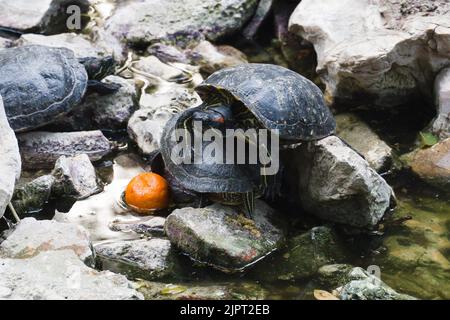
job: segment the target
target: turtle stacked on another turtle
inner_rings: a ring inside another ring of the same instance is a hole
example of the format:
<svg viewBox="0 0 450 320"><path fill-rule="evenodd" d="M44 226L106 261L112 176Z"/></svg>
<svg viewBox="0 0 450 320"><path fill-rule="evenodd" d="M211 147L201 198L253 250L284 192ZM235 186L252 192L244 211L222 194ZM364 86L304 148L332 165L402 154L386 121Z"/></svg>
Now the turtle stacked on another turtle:
<svg viewBox="0 0 450 320"><path fill-rule="evenodd" d="M261 165L239 164L218 164L208 155L204 156L201 162L179 163L173 159L173 151L179 142L174 135L176 129L183 129L192 132L194 121L201 121L206 128L214 128L223 132L227 129L265 128L278 134L281 144L292 145L300 142L318 140L334 134L336 125L332 114L326 105L321 90L310 81L294 72L281 66L261 64L245 64L224 69L213 74L196 89L204 101L202 105L190 109L174 117L166 125L161 141L161 154L167 171L185 189L204 194L214 201L232 205L244 204L246 213L251 216L255 196L267 187L266 179L260 175ZM197 151L192 147L191 157ZM207 148L204 143L202 149Z"/></svg>
<svg viewBox="0 0 450 320"><path fill-rule="evenodd" d="M6 114L10 124L15 132L22 132L32 130L48 124L72 110L73 107L80 103L88 88L92 89L104 94L116 92L120 88L115 84L107 84L99 81L114 72L115 63L112 56L101 58L88 57L81 59L77 59L71 50L63 48L55 48L37 45L33 45L15 48L5 49L0 52L0 94L3 98Z"/></svg>

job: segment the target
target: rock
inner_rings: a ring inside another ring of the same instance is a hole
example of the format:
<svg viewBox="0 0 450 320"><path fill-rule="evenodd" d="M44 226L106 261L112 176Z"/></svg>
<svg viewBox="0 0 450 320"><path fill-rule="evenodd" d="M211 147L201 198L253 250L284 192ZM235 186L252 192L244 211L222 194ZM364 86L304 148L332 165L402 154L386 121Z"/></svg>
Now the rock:
<svg viewBox="0 0 450 320"><path fill-rule="evenodd" d="M209 284L199 284L193 285L189 283L185 284L168 284L156 282L142 281L138 281L138 291L142 293L147 300L263 300L268 296L268 292L259 285L255 283L244 283L240 282L235 284L219 284L215 285Z"/></svg>
<svg viewBox="0 0 450 320"><path fill-rule="evenodd" d="M202 209L184 208L175 210L166 220L165 230L168 237L173 244L193 259L207 264L224 271L234 271L241 270L258 261L277 249L283 237L281 230L270 222L276 212L262 201L256 200L256 209L253 215L254 221L249 220L238 214L236 208L215 204Z"/></svg>
<svg viewBox="0 0 450 320"><path fill-rule="evenodd" d="M54 177L51 175L44 175L32 181L21 187L17 188L14 194L13 198L12 203L15 209L19 214L19 215L34 212L40 211L50 198L53 185L55 181Z"/></svg>
<svg viewBox="0 0 450 320"><path fill-rule="evenodd" d="M125 241L120 241L101 243L95 246L95 250L104 270L108 270L126 275L130 278L138 278L152 280L166 277L174 273L175 266L175 258L171 246L170 241L163 239L154 238L150 239Z"/></svg>
<svg viewBox="0 0 450 320"><path fill-rule="evenodd" d="M147 155L160 148L160 140L163 129L167 122L176 114L183 111L189 107L195 106L200 100L197 94L190 90L176 85L174 86L164 86L154 93L148 94L141 98L141 109L135 112L128 122L128 132L131 139L136 143L143 154Z"/></svg>
<svg viewBox="0 0 450 320"><path fill-rule="evenodd" d="M4 214L5 210L9 203L13 194L16 181L19 179L21 171L21 158L19 153L19 149L16 137L14 132L11 128L5 113L2 97L0 95L0 135L1 139L0 150L1 155L0 160L0 219Z"/></svg>
<svg viewBox="0 0 450 320"><path fill-rule="evenodd" d="M3 27L26 32L30 32L50 34L65 33L68 29L67 22L73 13L67 13L69 5L77 5L83 15L87 13L90 5L89 0L36 0L32 2L25 0L19 0L12 2L8 0L0 0L0 27ZM82 23L87 21L83 19Z"/></svg>
<svg viewBox="0 0 450 320"><path fill-rule="evenodd" d="M435 103L437 107L437 116L433 121L431 125L431 131L435 134L439 136L443 139L450 138L450 68L446 68L441 71L438 75L435 80L434 90L435 98Z"/></svg>
<svg viewBox="0 0 450 320"><path fill-rule="evenodd" d="M268 259L267 263L262 263L256 266L253 272L258 279L264 279L264 281L270 281L287 280L291 281L308 278L316 274L319 268L330 263L337 263L345 261L346 253L339 238L329 227L322 226L316 227L289 240L287 245L287 249L279 254Z"/></svg>
<svg viewBox="0 0 450 320"><path fill-rule="evenodd" d="M299 176L299 196L301 203L307 211L322 219L358 228L372 228L377 225L386 212L390 208L393 191L386 181L371 168L367 162L334 135L319 141L303 145L298 151L297 158L294 162L298 164Z"/></svg>
<svg viewBox="0 0 450 320"><path fill-rule="evenodd" d="M134 289L132 284L124 276L106 272L99 272L86 266L72 250L53 251L43 252L36 256L28 259L0 259L0 287L8 289L10 293L5 299L18 300L128 300L143 299L143 296Z"/></svg>
<svg viewBox="0 0 450 320"><path fill-rule="evenodd" d="M327 88L327 95L338 103L346 103L351 106L363 103L373 103L379 106L389 107L405 103L420 93L431 96L431 84L436 74L444 67L450 65L450 27L447 22L450 18L450 2L442 0L432 2L424 0L405 1L365 0L326 1L302 0L290 18L289 29L292 33L299 35L313 44L317 54L317 71Z"/></svg>
<svg viewBox="0 0 450 320"><path fill-rule="evenodd" d="M151 0L133 1L118 8L112 17L106 21L105 30L123 41L132 44L150 44L164 40L174 41L178 44L183 44L191 39L197 39L203 35L213 41L223 36L228 35L240 29L253 14L256 8L257 0L234 0L223 2L218 2L214 0L192 0L180 2Z"/></svg>
<svg viewBox="0 0 450 320"><path fill-rule="evenodd" d="M417 299L408 295L398 293L374 275L370 275L361 268L353 268L347 276L354 279L342 287L337 289L338 295L341 300L417 300Z"/></svg>
<svg viewBox="0 0 450 320"><path fill-rule="evenodd" d="M417 150L410 154L401 158L406 159L407 163L413 172L423 180L431 185L446 191L450 191L450 137L428 148Z"/></svg>
<svg viewBox="0 0 450 320"><path fill-rule="evenodd" d="M191 57L193 63L200 66L202 72L207 74L211 74L221 69L234 66L241 64L248 63L248 61L244 53L230 46L225 46L225 45L216 47L211 43L207 41L202 41L193 49L189 51L188 55Z"/></svg>
<svg viewBox="0 0 450 320"><path fill-rule="evenodd" d="M109 228L113 231L120 232L134 232L138 234L150 237L153 236L159 236L164 235L164 227L166 219L162 217L156 216L147 217L134 219L130 220L121 219L117 219L113 221L109 224Z"/></svg>
<svg viewBox="0 0 450 320"><path fill-rule="evenodd" d="M62 156L74 156L82 154L87 154L91 161L97 161L108 154L112 152L112 145L101 131L87 131L85 132L33 132L18 135L19 144L21 156L24 161L24 168L35 169L46 168L44 169L52 168L55 164L56 160Z"/></svg>
<svg viewBox="0 0 450 320"><path fill-rule="evenodd" d="M251 40L255 37L261 26L271 11L274 1L275 0L260 0L257 9L254 15L248 24L247 24L242 33L245 38Z"/></svg>
<svg viewBox="0 0 450 320"><path fill-rule="evenodd" d="M340 287L347 283L351 280L348 276L349 272L353 269L353 266L346 264L333 264L329 265L325 265L319 268L317 272L318 283L324 288L329 290L335 288Z"/></svg>
<svg viewBox="0 0 450 320"><path fill-rule="evenodd" d="M35 45L41 45L60 48L63 47L72 50L77 58L96 57L103 57L108 55L112 53L107 50L98 47L93 43L89 39L89 38L83 35L72 33L64 33L60 34L48 36L37 34L24 34L14 43L18 46Z"/></svg>
<svg viewBox="0 0 450 320"><path fill-rule="evenodd" d="M5 48L9 48L11 46L12 42L11 40L4 38L0 36L0 50L1 50Z"/></svg>
<svg viewBox="0 0 450 320"><path fill-rule="evenodd" d="M95 259L95 255L87 231L83 228L74 224L56 222L48 220L38 221L33 218L25 218L9 233L5 241L0 244L0 256L13 259L26 259L34 257L43 252L65 250L71 250L83 261L89 265L93 265Z"/></svg>
<svg viewBox="0 0 450 320"><path fill-rule="evenodd" d="M168 64L164 63L154 56L149 56L147 57L143 57L136 61L133 67L135 69L158 78L171 82L177 82L178 80L182 80L187 77L186 73L182 70L178 68Z"/></svg>
<svg viewBox="0 0 450 320"><path fill-rule="evenodd" d="M348 114L340 114L335 117L337 125L337 135L349 144L362 155L372 168L379 172L388 169L392 162L393 150L365 123L355 115L350 113Z"/></svg>
<svg viewBox="0 0 450 320"><path fill-rule="evenodd" d="M58 159L52 172L52 174L55 179L52 191L56 196L71 197L79 200L87 198L92 195L100 192L102 189L99 185L95 169L86 153L72 157L63 156Z"/></svg>
<svg viewBox="0 0 450 320"><path fill-rule="evenodd" d="M185 52L174 46L169 45L161 43L156 43L147 48L147 52L152 56L154 56L164 63L168 63L175 62L186 64L190 63L190 59Z"/></svg>

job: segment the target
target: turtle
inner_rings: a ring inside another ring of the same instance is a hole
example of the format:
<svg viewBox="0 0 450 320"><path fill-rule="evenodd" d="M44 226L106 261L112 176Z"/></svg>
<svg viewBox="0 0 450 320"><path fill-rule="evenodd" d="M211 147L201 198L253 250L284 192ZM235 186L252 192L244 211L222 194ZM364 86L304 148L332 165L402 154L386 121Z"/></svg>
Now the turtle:
<svg viewBox="0 0 450 320"><path fill-rule="evenodd" d="M106 56L102 58L90 57L76 58L74 52L66 48L58 48L39 45L30 45L0 50L0 94L3 98L6 114L12 128L17 133L28 131L44 126L54 121L59 117L71 111L73 107L81 102L88 89L96 91L102 94L108 94L116 92L121 85L100 82L100 80L109 75L114 73L115 63L113 56Z"/></svg>
<svg viewBox="0 0 450 320"><path fill-rule="evenodd" d="M325 103L322 92L314 83L293 71L277 65L250 63L223 69L214 73L195 89L204 100L200 106L192 108L177 116L167 123L161 141L161 153L168 170L184 188L198 192L210 194L215 201L236 205L240 198L245 207L247 215L251 217L255 195L269 186L267 179L261 177L261 165L255 167L247 164L237 165L214 165L207 163L195 164L175 164L171 158L171 151L174 147L173 133L176 128L182 128L189 131L192 122L199 121L207 127L223 131L228 128L264 128L275 132L285 146L294 146L302 142L319 140L335 133L336 125L333 115ZM277 174L273 179L280 181Z"/></svg>

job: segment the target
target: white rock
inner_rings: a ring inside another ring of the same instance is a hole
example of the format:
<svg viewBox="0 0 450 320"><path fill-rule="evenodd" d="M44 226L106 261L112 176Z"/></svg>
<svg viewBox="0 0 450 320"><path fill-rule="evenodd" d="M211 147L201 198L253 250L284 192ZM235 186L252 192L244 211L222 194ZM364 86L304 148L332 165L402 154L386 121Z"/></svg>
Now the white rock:
<svg viewBox="0 0 450 320"><path fill-rule="evenodd" d="M84 199L101 191L101 187L98 183L96 172L94 167L86 154L82 154L72 157L67 157L63 156L57 160L55 167L52 173L55 179L53 190L54 195L69 197L73 197L77 199Z"/></svg>
<svg viewBox="0 0 450 320"><path fill-rule="evenodd" d="M436 1L421 0L409 1L362 0L302 0L290 18L289 29L312 43L317 53L318 64L317 71L326 85L328 95L336 100L349 103L372 102L378 105L392 106L404 103L421 91L429 94L429 83L433 81L435 74L445 66L450 64L450 27L448 23L450 19L450 3L444 0Z"/></svg>
<svg viewBox="0 0 450 320"><path fill-rule="evenodd" d="M353 114L340 114L335 117L337 125L337 135L349 144L362 155L363 155L372 168L379 172L388 168L392 160L392 154L393 150L364 122L360 118Z"/></svg>
<svg viewBox="0 0 450 320"><path fill-rule="evenodd" d="M0 26L23 31L48 33L59 33L67 31L67 20L72 15L67 13L67 8L71 5L77 5L80 9L80 13L86 13L89 7L89 0L35 0L31 1L27 0L0 0Z"/></svg>
<svg viewBox="0 0 450 320"><path fill-rule="evenodd" d="M18 143L15 134L11 128L5 113L2 97L0 95L0 138L1 136L0 151L1 156L0 159L0 218L2 217L8 204L10 201L13 194L15 183L19 178L21 171L21 158L19 152Z"/></svg>
<svg viewBox="0 0 450 320"><path fill-rule="evenodd" d="M134 289L132 284L124 276L106 272L99 272L86 266L72 250L63 250L59 251L47 251L28 259L0 259L0 285L5 293L9 289L11 293L5 298L15 300L116 300L143 299L143 296Z"/></svg>
<svg viewBox="0 0 450 320"><path fill-rule="evenodd" d="M63 250L71 250L83 261L87 264L93 265L95 258L88 232L83 227L68 223L62 223L48 220L38 221L33 218L25 218L8 234L6 240L0 244L0 256L15 259L25 259L33 257L43 252Z"/></svg>
<svg viewBox="0 0 450 320"><path fill-rule="evenodd" d="M304 208L309 212L323 219L359 228L370 228L375 226L381 219L389 208L393 191L383 178L374 171L364 159L335 136L333 136L302 146L298 151L299 158L295 159L299 172L299 197Z"/></svg>
<svg viewBox="0 0 450 320"><path fill-rule="evenodd" d="M438 135L443 139L450 137L450 68L446 68L441 71L436 78L435 83L435 101L437 108L437 115L431 126L431 131Z"/></svg>

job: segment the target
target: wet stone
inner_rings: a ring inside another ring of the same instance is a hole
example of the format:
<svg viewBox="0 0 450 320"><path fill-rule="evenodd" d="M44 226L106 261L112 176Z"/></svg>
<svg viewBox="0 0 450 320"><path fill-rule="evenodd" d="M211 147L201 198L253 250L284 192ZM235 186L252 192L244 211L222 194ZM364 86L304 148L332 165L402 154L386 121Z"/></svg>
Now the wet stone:
<svg viewBox="0 0 450 320"><path fill-rule="evenodd" d="M12 201L13 205L15 209L19 214L23 214L27 213L40 211L50 198L55 179L52 175L45 175L33 180L25 185L20 187L16 189Z"/></svg>
<svg viewBox="0 0 450 320"><path fill-rule="evenodd" d="M159 236L164 235L164 227L166 218L154 216L150 217L135 219L117 219L113 221L109 224L109 228L113 231L120 232L133 232L140 235L147 236Z"/></svg>

